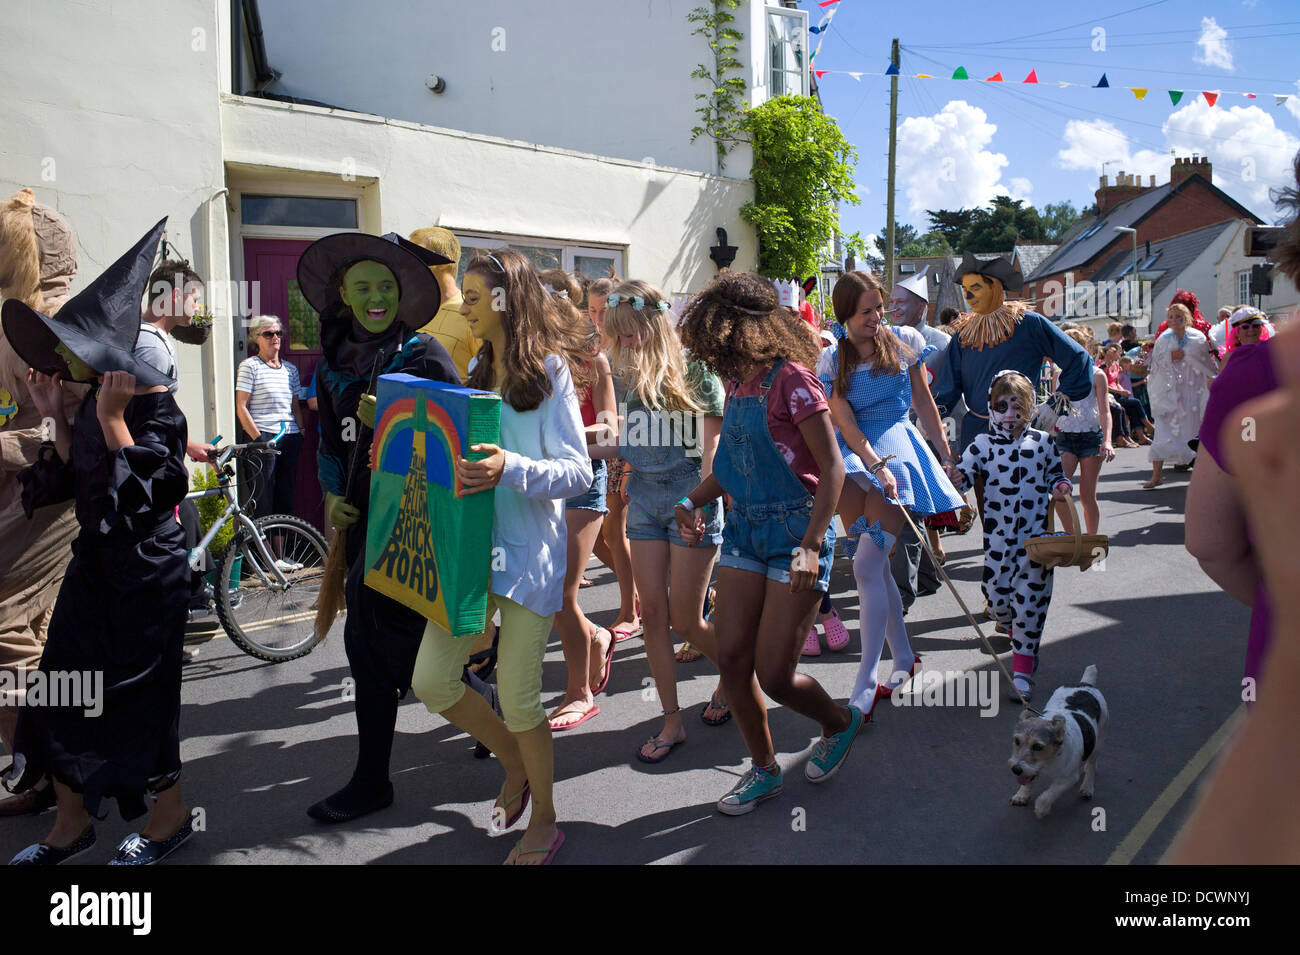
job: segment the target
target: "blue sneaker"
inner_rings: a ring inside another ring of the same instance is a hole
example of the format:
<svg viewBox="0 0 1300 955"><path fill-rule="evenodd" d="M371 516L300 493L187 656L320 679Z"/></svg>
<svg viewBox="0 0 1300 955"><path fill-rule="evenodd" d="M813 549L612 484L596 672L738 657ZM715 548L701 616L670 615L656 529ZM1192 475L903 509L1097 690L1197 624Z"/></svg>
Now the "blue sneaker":
<svg viewBox="0 0 1300 955"><path fill-rule="evenodd" d="M814 746L812 755L805 769L805 777L809 782L818 783L823 782L835 774L843 763L849 752L853 742L863 723L863 713L854 706L849 706L851 720L849 728L828 738L822 737Z"/></svg>
<svg viewBox="0 0 1300 955"><path fill-rule="evenodd" d="M782 776L779 764L772 770L753 767L745 773L735 787L717 802L717 809L724 814L735 816L745 814L755 809L760 802L778 795L782 792Z"/></svg>

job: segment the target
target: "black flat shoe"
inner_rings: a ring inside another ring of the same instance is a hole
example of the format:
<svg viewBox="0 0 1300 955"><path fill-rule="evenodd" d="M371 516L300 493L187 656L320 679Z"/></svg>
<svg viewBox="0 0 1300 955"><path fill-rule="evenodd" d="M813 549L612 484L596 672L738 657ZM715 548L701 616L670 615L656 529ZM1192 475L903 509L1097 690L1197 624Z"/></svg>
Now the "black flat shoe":
<svg viewBox="0 0 1300 955"><path fill-rule="evenodd" d="M389 807L394 799L394 791L391 782L386 782L384 788L374 798L340 806L335 801L345 793L346 789L317 803L307 810L307 814L317 821L328 824L336 824L350 821L373 812Z"/></svg>
<svg viewBox="0 0 1300 955"><path fill-rule="evenodd" d="M178 848L194 834L191 817L187 819L174 835L165 840L149 840L137 833L132 833L120 843L114 856L109 862L110 866L131 866L152 865L159 862Z"/></svg>
<svg viewBox="0 0 1300 955"><path fill-rule="evenodd" d="M69 860L93 847L96 842L96 834L92 823L73 844L65 848L55 848L43 843L37 843L26 848L13 857L8 865L57 865Z"/></svg>

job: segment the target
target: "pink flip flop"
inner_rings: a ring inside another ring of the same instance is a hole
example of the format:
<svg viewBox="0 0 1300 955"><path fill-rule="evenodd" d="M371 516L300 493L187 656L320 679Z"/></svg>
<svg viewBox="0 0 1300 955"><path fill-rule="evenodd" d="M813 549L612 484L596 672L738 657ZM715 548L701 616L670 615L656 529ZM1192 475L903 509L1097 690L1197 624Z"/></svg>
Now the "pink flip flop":
<svg viewBox="0 0 1300 955"><path fill-rule="evenodd" d="M515 798L520 798L520 806L517 812L500 827L497 831L504 831L509 829L518 822L524 813L530 801L530 784L526 782L521 796L513 797L505 803L507 805ZM495 823L496 808L494 803L494 810L493 814Z"/></svg>
<svg viewBox="0 0 1300 955"><path fill-rule="evenodd" d="M565 724L557 725L548 718L548 723L553 733L574 729L600 713L600 707L593 703L592 707L585 712L578 720Z"/></svg>
<svg viewBox="0 0 1300 955"><path fill-rule="evenodd" d="M519 848L523 840L515 846L514 851L516 859L526 855L536 854L544 851L548 853L540 864L544 866L548 865L552 862L565 840L565 834L557 826L557 833L556 838L549 850L542 849L534 850L523 850Z"/></svg>
<svg viewBox="0 0 1300 955"><path fill-rule="evenodd" d="M608 685L612 672L612 663L614 652L617 642L616 637L610 631L610 641L605 655L604 664L604 674L598 685L593 685L591 689L593 697L603 692Z"/></svg>

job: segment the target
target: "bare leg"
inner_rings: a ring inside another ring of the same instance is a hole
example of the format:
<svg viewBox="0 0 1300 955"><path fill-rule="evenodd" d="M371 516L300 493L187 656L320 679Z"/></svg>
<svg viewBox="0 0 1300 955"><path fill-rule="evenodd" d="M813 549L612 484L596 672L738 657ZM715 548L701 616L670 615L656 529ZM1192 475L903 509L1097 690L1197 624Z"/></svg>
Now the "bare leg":
<svg viewBox="0 0 1300 955"><path fill-rule="evenodd" d="M178 781L167 789L157 795L146 826L141 832L141 836L151 841L163 841L176 834L189 818L190 810L183 798L180 781Z"/></svg>
<svg viewBox="0 0 1300 955"><path fill-rule="evenodd" d="M66 848L76 841L91 823L91 819L84 806L82 796L56 780L53 783L56 801L56 817L50 832L42 842L54 848Z"/></svg>
<svg viewBox="0 0 1300 955"><path fill-rule="evenodd" d="M776 760L769 730L765 706L755 675L757 631L763 610L767 578L755 573L725 566L720 568L718 579L718 606L713 618L723 690L754 764L765 768Z"/></svg>
<svg viewBox="0 0 1300 955"><path fill-rule="evenodd" d="M1079 464L1080 459L1074 454L1062 451L1060 454L1063 474L1066 479L1073 482L1076 468ZM1055 509L1056 522L1058 529L1066 529L1070 527L1069 508L1066 502L1056 502L1052 505ZM1082 503L1086 521L1088 507L1084 491L1080 487L1080 498ZM1095 505L1095 481L1094 483L1094 507ZM1088 533L1094 533L1091 529Z"/></svg>
<svg viewBox="0 0 1300 955"><path fill-rule="evenodd" d="M669 631L668 580L671 545L666 541L635 540L631 542L632 566L637 588L643 600L642 614L643 634L647 657L665 719L659 736L669 743L684 740L686 736L678 707L676 679L676 663ZM647 759L662 755L663 746L658 748L648 741L641 752Z"/></svg>
<svg viewBox="0 0 1300 955"><path fill-rule="evenodd" d="M556 619L556 625L559 630L568 674L568 681L564 698L551 717L556 727L574 724L595 705L589 682L593 666L592 655L595 628L585 616L578 602L579 584L593 545L601 531L602 515L591 510L569 509L565 513L568 535L566 571L562 609ZM603 662L606 646L595 647L600 654L599 660Z"/></svg>
<svg viewBox="0 0 1300 955"><path fill-rule="evenodd" d="M604 519L602 536L596 551L598 557L614 570L620 586L620 611L614 627L635 630L640 621L636 610L637 590L631 564L630 546L626 536L626 504L618 494L609 494L606 501L609 512ZM600 552L603 548L607 552L608 558Z"/></svg>
<svg viewBox="0 0 1300 955"><path fill-rule="evenodd" d="M1082 503L1086 533L1091 535L1098 533L1100 515L1097 494L1098 481L1103 462L1102 457L1098 455L1080 461L1080 499ZM1066 527L1064 521L1061 526Z"/></svg>
<svg viewBox="0 0 1300 955"><path fill-rule="evenodd" d="M1158 486L1163 483L1162 473L1163 465L1163 460L1156 460L1152 462L1153 464L1153 470L1152 477L1143 486L1148 489Z"/></svg>
<svg viewBox="0 0 1300 955"><path fill-rule="evenodd" d="M505 864L520 865L539 865L545 860L546 852L554 843L557 836L556 822L557 818L553 800L554 760L552 731L546 721L523 733L512 734L517 742L517 751L521 757L530 787L532 806L529 823L523 836L507 859Z"/></svg>

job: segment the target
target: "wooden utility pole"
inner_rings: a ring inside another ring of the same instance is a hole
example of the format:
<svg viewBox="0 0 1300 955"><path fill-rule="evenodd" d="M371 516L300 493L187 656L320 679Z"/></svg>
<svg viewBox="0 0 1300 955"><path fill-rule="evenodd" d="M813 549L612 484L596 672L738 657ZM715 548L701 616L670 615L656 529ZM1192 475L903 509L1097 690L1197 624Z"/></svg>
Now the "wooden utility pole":
<svg viewBox="0 0 1300 955"><path fill-rule="evenodd" d="M894 273L895 243L895 180L898 86L898 74L895 72L890 78L890 114L887 195L887 230L885 254L885 286L887 290L892 288ZM896 71L900 64L899 39L893 38L891 49L891 62Z"/></svg>

